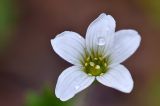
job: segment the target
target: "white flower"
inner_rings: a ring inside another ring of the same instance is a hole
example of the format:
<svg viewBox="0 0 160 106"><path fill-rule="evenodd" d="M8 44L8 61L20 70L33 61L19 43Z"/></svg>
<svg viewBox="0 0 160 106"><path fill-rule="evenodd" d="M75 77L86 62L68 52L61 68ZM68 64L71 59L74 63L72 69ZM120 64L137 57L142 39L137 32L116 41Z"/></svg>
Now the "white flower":
<svg viewBox="0 0 160 106"><path fill-rule="evenodd" d="M54 51L61 57L72 64L72 66L64 70L60 76L59 76L55 90L56 95L60 100L65 101L71 98L76 94L89 86L93 83L95 79L104 85L112 88L116 89L125 93L130 93L133 88L133 81L131 76L127 68L120 64L133 54L140 45L141 38L137 31L130 29L122 30L115 32L115 28L116 26L114 18L110 15L105 15L107 14L103 13L89 25L86 35L86 40L77 33L69 31L63 32L53 39L51 41Z"/></svg>

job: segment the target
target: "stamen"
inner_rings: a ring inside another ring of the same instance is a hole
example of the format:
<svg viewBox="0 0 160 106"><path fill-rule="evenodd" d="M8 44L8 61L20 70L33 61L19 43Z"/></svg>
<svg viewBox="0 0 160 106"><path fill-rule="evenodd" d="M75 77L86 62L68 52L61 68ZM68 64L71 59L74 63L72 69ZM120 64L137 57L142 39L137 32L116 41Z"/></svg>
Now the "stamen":
<svg viewBox="0 0 160 106"><path fill-rule="evenodd" d="M105 62L104 64L105 68L107 65Z"/></svg>
<svg viewBox="0 0 160 106"><path fill-rule="evenodd" d="M97 65L96 64L95 69L100 69L100 67L101 66Z"/></svg>
<svg viewBox="0 0 160 106"><path fill-rule="evenodd" d="M89 65L87 64L89 63L85 63L85 66Z"/></svg>
<svg viewBox="0 0 160 106"><path fill-rule="evenodd" d="M95 55L97 56L92 55L94 56L90 55L92 56L87 56L85 59L85 61L83 65L84 65L84 72L85 72L90 76L100 76L105 74L103 73L106 73L108 69L108 67L107 58L100 56L102 55Z"/></svg>
<svg viewBox="0 0 160 106"><path fill-rule="evenodd" d="M95 65L94 62L90 62L90 66L94 67L93 66Z"/></svg>
<svg viewBox="0 0 160 106"><path fill-rule="evenodd" d="M94 58L94 60L98 60L98 58Z"/></svg>

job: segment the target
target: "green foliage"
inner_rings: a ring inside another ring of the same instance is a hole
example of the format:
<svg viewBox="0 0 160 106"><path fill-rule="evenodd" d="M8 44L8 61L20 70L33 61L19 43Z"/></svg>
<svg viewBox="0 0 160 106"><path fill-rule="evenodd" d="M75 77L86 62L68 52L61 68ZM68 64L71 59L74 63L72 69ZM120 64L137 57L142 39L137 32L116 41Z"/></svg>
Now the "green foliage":
<svg viewBox="0 0 160 106"><path fill-rule="evenodd" d="M48 87L44 89L41 94L39 94L33 91L28 92L27 96L26 97L26 102L25 106L71 106L72 102L72 101L67 102L63 102L58 99L54 96L54 94L51 89L49 89Z"/></svg>
<svg viewBox="0 0 160 106"><path fill-rule="evenodd" d="M159 18L160 20L160 1L158 0L148 0L150 5L150 8L154 17L156 21L160 22Z"/></svg>
<svg viewBox="0 0 160 106"><path fill-rule="evenodd" d="M160 82L159 72L156 76L155 74L153 79L152 77L152 79L149 83L149 86L147 91L149 92L147 92L148 96L147 99L148 97L148 102L149 106L160 106L160 99L159 101L160 97L160 87L159 80Z"/></svg>
<svg viewBox="0 0 160 106"><path fill-rule="evenodd" d="M138 1L143 5L141 6L145 7L145 10L149 13L151 18L152 18L155 25L160 25L160 0L141 0L143 1Z"/></svg>
<svg viewBox="0 0 160 106"><path fill-rule="evenodd" d="M0 32L4 31L10 26L12 22L14 17L13 14L14 14L13 11L14 11L13 8L13 4L11 0L0 0Z"/></svg>
<svg viewBox="0 0 160 106"><path fill-rule="evenodd" d="M9 41L10 39L9 40L11 33L10 35L14 22L15 24L16 16L16 9L14 4L12 0L0 0L0 53L1 51L6 45Z"/></svg>

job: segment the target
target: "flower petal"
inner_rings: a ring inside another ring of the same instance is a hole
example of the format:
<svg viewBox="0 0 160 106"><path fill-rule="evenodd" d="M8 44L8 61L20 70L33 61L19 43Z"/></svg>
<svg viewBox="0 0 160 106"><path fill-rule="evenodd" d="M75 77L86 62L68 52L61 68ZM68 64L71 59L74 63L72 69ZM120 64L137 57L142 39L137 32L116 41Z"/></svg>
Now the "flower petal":
<svg viewBox="0 0 160 106"><path fill-rule="evenodd" d="M106 53L106 52L110 47L112 44L114 36L115 28L116 26L115 21L111 15L107 15L104 13L101 14L101 15L90 24L87 30L86 37L86 44L87 50L90 54L93 50L95 52L99 51L98 52Z"/></svg>
<svg viewBox="0 0 160 106"><path fill-rule="evenodd" d="M118 62L118 64L124 61L129 57L136 51L140 44L141 38L137 31L133 30L119 30L121 31L117 31L115 34L115 35L114 44L115 42L113 49L112 47L111 60L113 64L117 64Z"/></svg>
<svg viewBox="0 0 160 106"><path fill-rule="evenodd" d="M59 100L65 101L73 97L74 95L88 87L88 86L92 84L92 83L95 79L95 77L87 75L86 73L82 71L82 67L77 66L73 66L71 67L70 67L63 71L61 75L59 76L55 91L55 93L58 99L59 98L61 99Z"/></svg>
<svg viewBox="0 0 160 106"><path fill-rule="evenodd" d="M51 43L55 52L61 57L69 62L73 64L80 65L80 60L84 60L82 59L83 57L85 52L84 51L85 45L85 41L83 37L82 37L78 34L74 32L68 31L64 31L66 32L63 32L55 37L55 38L51 40Z"/></svg>
<svg viewBox="0 0 160 106"><path fill-rule="evenodd" d="M131 76L128 70L129 69L127 69L122 65L119 64L119 65L110 69L107 73L102 76L98 76L97 79L99 82L106 86L116 89L125 93L130 93L132 91L133 87L133 81Z"/></svg>

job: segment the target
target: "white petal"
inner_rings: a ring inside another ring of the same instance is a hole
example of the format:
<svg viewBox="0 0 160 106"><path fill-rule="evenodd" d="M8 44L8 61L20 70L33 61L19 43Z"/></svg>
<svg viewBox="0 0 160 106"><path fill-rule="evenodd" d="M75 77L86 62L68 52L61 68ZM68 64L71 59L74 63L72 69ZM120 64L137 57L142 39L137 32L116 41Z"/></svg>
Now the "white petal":
<svg viewBox="0 0 160 106"><path fill-rule="evenodd" d="M109 49L113 42L114 35L115 29L116 26L115 21L111 15L107 15L104 13L101 14L101 15L90 24L87 30L86 37L86 46L89 53L94 50L95 52L99 51L103 53L105 53Z"/></svg>
<svg viewBox="0 0 160 106"><path fill-rule="evenodd" d="M125 93L130 93L132 91L133 87L133 81L131 76L128 70L129 69L127 69L122 65L118 64L120 65L117 65L117 66L110 69L107 73L102 76L98 76L97 79L99 82L106 86L116 89Z"/></svg>
<svg viewBox="0 0 160 106"><path fill-rule="evenodd" d="M85 41L83 37L82 37L78 34L74 32L68 31L64 31L66 32L63 32L55 37L55 38L51 40L51 43L55 52L64 59L73 64L79 65L80 64L80 60L84 60L82 59L83 57L85 52L84 51L85 45Z"/></svg>
<svg viewBox="0 0 160 106"><path fill-rule="evenodd" d="M90 76L86 74L86 73L82 71L82 67L77 66L73 66L71 67L70 67L63 71L61 75L59 76L56 87L55 92L55 93L58 99L59 98L61 99L59 100L65 101L73 97L74 95L88 87L88 86L92 84L92 83L95 79L95 77Z"/></svg>
<svg viewBox="0 0 160 106"><path fill-rule="evenodd" d="M121 30L115 33L115 35L114 44L115 42L113 49L112 47L111 60L114 65L115 64L120 63L127 59L129 57L136 51L140 44L141 38L137 31L133 30Z"/></svg>

